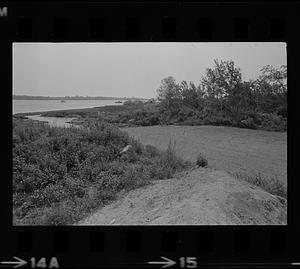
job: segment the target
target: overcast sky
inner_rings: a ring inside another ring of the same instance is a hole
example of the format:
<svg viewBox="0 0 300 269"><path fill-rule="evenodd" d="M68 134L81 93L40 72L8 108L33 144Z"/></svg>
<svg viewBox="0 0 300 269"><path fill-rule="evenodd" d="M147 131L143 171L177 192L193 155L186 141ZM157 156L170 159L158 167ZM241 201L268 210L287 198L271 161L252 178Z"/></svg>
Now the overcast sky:
<svg viewBox="0 0 300 269"><path fill-rule="evenodd" d="M13 94L20 95L64 96L69 95L130 97L134 96L139 97L151 98L156 96L156 90L160 85L160 81L167 76L172 76L179 82L183 80L199 83L207 67L213 67L213 59L234 60L236 66L241 68L243 80L256 79L262 67L269 64L278 67L286 63L286 43L184 43L179 43L13 43Z"/></svg>

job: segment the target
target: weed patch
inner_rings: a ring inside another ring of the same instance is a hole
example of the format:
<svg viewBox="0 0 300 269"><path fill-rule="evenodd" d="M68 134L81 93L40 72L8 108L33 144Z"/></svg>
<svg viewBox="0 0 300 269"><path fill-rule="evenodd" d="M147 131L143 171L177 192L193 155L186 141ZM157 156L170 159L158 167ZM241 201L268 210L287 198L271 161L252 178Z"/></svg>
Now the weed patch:
<svg viewBox="0 0 300 269"><path fill-rule="evenodd" d="M234 175L238 178L260 187L266 191L274 195L276 195L282 197L286 199L287 197L287 191L285 185L279 180L276 177L272 176L268 177L264 176L260 173L256 174L255 176L251 176L241 173L235 173Z"/></svg>
<svg viewBox="0 0 300 269"><path fill-rule="evenodd" d="M151 146L145 146L114 126L108 124L103 121L89 119L85 123L85 128L65 128L53 127L40 123L28 120L14 119L13 124L13 223L19 225L69 225L79 220L96 208L114 199L117 193L124 190L128 190L143 186L156 179L163 179L172 177L175 172L185 169L189 165L176 156L174 146L170 145L166 151L161 151ZM126 145L132 145L131 149L123 154L119 154Z"/></svg>

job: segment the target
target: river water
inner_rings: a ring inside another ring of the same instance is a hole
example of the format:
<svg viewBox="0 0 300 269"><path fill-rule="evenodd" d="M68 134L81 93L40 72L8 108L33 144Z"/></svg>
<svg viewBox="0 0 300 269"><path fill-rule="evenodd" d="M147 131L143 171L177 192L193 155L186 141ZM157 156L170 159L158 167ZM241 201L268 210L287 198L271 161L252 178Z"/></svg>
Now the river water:
<svg viewBox="0 0 300 269"><path fill-rule="evenodd" d="M37 112L37 115L31 115L26 117L33 120L48 122L49 125L55 127L69 127L73 126L78 127L80 126L75 124L74 125L69 123L73 118L51 117L42 117L38 112L59 110L76 109L97 107L101 106L114 105L120 105L120 103L116 103L115 104L116 100L67 100L66 102L62 102L59 100L13 100L13 114L22 113Z"/></svg>
<svg viewBox="0 0 300 269"><path fill-rule="evenodd" d="M102 106L113 105L120 105L120 103L114 103L118 100L67 100L66 102L62 102L59 100L13 100L13 114L19 113L36 112L41 112L59 110L78 109L85 108L89 108Z"/></svg>
<svg viewBox="0 0 300 269"><path fill-rule="evenodd" d="M29 115L31 116L26 116L27 118L38 121L42 121L47 122L50 126L55 127L69 127L73 126L76 127L80 127L79 125L73 124L68 123L75 118L71 118L53 117L45 117L38 115Z"/></svg>

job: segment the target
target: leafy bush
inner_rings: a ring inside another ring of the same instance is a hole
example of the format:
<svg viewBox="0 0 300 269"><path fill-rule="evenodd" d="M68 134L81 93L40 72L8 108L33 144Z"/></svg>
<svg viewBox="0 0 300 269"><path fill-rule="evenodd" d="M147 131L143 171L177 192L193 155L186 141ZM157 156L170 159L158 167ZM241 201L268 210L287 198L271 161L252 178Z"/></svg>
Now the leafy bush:
<svg viewBox="0 0 300 269"><path fill-rule="evenodd" d="M256 126L254 122L253 118L248 117L247 119L241 121L240 126L244 128L247 128L254 129Z"/></svg>
<svg viewBox="0 0 300 269"><path fill-rule="evenodd" d="M271 114L263 113L265 114L260 114L261 122L261 127L266 130L275 131L286 131L287 129L287 122L286 118L283 117L275 114Z"/></svg>
<svg viewBox="0 0 300 269"><path fill-rule="evenodd" d="M178 121L185 121L191 118L196 116L197 114L196 110L188 107L187 106L184 106L179 110L178 115Z"/></svg>
<svg viewBox="0 0 300 269"><path fill-rule="evenodd" d="M143 105L143 102L139 100L128 100L124 102L123 105L128 106L138 106Z"/></svg>
<svg viewBox="0 0 300 269"><path fill-rule="evenodd" d="M206 167L208 164L208 162L204 155L201 153L199 153L196 160L196 164L201 167Z"/></svg>
<svg viewBox="0 0 300 269"><path fill-rule="evenodd" d="M160 152L157 148L151 145L145 145L145 154L150 157L154 157L159 156Z"/></svg>
<svg viewBox="0 0 300 269"><path fill-rule="evenodd" d="M164 153L152 146L145 146L117 128L102 121L88 119L85 123L85 128L65 128L51 127L41 123L25 120L14 120L13 125L13 201L14 223L20 225L61 225L71 224L79 220L94 209L113 199L120 190L127 190L144 185L155 179L162 179L170 177L177 171L183 170L189 165L176 156L174 149L170 146ZM132 145L131 149L123 155L119 152L127 145Z"/></svg>
<svg viewBox="0 0 300 269"><path fill-rule="evenodd" d="M214 125L221 126L219 125L230 126L234 126L234 121L231 119L230 118L218 115L209 115L203 119L204 124L209 125Z"/></svg>

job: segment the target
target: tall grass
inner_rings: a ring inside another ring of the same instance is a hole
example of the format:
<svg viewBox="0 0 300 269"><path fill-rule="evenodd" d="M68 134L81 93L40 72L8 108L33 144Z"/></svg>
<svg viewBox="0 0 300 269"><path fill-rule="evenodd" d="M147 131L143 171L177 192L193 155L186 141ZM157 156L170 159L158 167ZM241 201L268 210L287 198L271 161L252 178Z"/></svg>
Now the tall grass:
<svg viewBox="0 0 300 269"><path fill-rule="evenodd" d="M287 197L287 191L286 187L283 182L281 182L276 176L272 176L266 177L268 176L264 176L260 173L255 174L257 175L252 176L242 173L234 173L234 175L238 178L260 187L266 191L274 195L276 195L282 197L286 199Z"/></svg>
<svg viewBox="0 0 300 269"><path fill-rule="evenodd" d="M17 225L66 225L74 223L96 208L114 199L121 190L128 190L142 186L149 183L153 180L169 178L177 171L185 169L188 165L175 155L174 149L170 147L164 152L150 146L145 146L114 126L98 121L87 121L84 128L65 128L51 127L45 124L34 122L30 120L18 120L13 120L13 222ZM124 154L120 154L121 150L128 144L132 145L131 149Z"/></svg>

